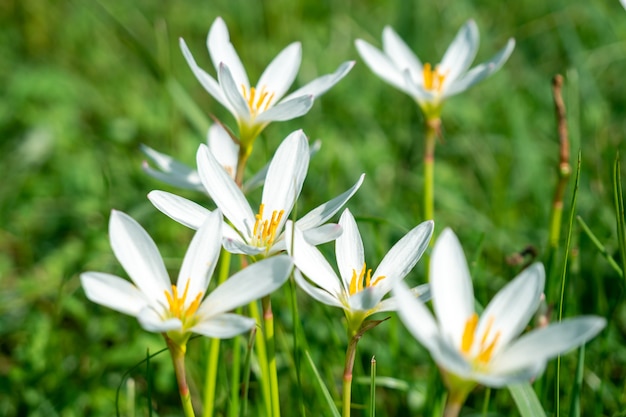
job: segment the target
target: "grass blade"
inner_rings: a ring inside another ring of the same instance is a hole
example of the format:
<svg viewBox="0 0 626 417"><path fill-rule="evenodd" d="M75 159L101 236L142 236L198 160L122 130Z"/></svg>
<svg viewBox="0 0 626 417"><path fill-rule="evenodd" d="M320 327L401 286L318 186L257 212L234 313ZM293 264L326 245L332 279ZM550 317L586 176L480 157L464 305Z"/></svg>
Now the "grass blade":
<svg viewBox="0 0 626 417"><path fill-rule="evenodd" d="M341 417L341 416L328 389L322 380L320 375L310 355L308 350L305 350L304 353L307 360L315 377L315 379L318 383L319 389L324 397L327 403L329 409L333 417Z"/></svg>
<svg viewBox="0 0 626 417"><path fill-rule="evenodd" d="M522 417L547 417L534 391L529 383L522 383L524 384L519 384L508 386L508 388L519 411Z"/></svg>
<svg viewBox="0 0 626 417"><path fill-rule="evenodd" d="M621 180L621 166L618 152L616 156L614 167L614 180L613 184L614 190L614 200L617 228L621 267L622 271L626 270L626 226L624 216L624 204Z"/></svg>
<svg viewBox="0 0 626 417"><path fill-rule="evenodd" d="M571 394L571 400L569 417L580 417L581 413L580 406L580 397L583 379L584 369L585 345L582 345L578 353L578 358L576 371L576 375L573 388Z"/></svg>
<svg viewBox="0 0 626 417"><path fill-rule="evenodd" d="M612 268L623 278L623 272L621 268L612 256L608 252L607 250L591 230L584 220L579 216L577 216L577 220L582 229L596 247L601 254L606 258Z"/></svg>

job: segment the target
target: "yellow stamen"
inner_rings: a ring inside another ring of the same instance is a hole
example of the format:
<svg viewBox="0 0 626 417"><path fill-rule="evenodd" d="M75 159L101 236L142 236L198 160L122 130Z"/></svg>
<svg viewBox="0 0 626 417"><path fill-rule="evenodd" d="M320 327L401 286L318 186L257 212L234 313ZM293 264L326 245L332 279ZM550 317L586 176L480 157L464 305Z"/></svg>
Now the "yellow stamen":
<svg viewBox="0 0 626 417"><path fill-rule="evenodd" d="M461 351L465 354L469 354L471 348L473 344L475 332L477 326L478 320L478 315L474 312L466 322L465 327L462 338L461 347Z"/></svg>
<svg viewBox="0 0 626 417"><path fill-rule="evenodd" d="M423 67L423 84L425 89L432 91L441 92L446 75L446 74L441 73L437 67L433 70L430 63L425 63Z"/></svg>
<svg viewBox="0 0 626 417"><path fill-rule="evenodd" d="M270 93L265 90L266 86L262 86L260 90L258 90L254 87L250 87L249 91L243 83L241 86L243 96L247 103L251 114L254 118L260 111L266 111L269 107L275 95L275 92Z"/></svg>
<svg viewBox="0 0 626 417"><path fill-rule="evenodd" d="M183 320L193 316L196 312L202 299L203 293L199 292L189 306L185 310L185 303L188 293L190 281L188 278L182 296L179 297L179 293L176 285L172 285L172 289L171 293L167 291L164 292L167 300L171 316Z"/></svg>
<svg viewBox="0 0 626 417"><path fill-rule="evenodd" d="M259 213L255 216L256 220L253 230L254 243L258 246L266 246L268 247L272 245L276 237L278 231L278 227L284 214L284 210L277 211L273 210L270 220L264 220L263 214L264 210L264 204L260 204Z"/></svg>
<svg viewBox="0 0 626 417"><path fill-rule="evenodd" d="M349 289L350 295L354 295L354 294L363 290L366 288L372 287L379 283L386 276L382 276L376 277L372 282L371 274L372 270L366 268L366 263L364 262L361 270L357 276L357 272L354 268L352 276L350 282Z"/></svg>
<svg viewBox="0 0 626 417"><path fill-rule="evenodd" d="M490 361L501 334L500 332L496 332L490 343L487 343L491 336L494 318L489 316L486 328L480 339L480 343L478 351L472 360L481 364L486 364ZM476 335L475 333L477 329L478 321L478 315L474 312L466 321L461 343L461 352L467 356L471 354L472 349Z"/></svg>

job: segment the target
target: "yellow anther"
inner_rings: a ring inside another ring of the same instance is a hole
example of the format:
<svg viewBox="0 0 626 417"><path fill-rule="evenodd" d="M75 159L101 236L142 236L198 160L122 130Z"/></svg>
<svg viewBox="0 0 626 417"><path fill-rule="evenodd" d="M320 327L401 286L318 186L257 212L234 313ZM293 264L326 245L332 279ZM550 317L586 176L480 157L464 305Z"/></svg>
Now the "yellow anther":
<svg viewBox="0 0 626 417"><path fill-rule="evenodd" d="M425 63L423 67L423 85L426 90L441 92L446 75L440 72L437 67L433 70L430 63Z"/></svg>
<svg viewBox="0 0 626 417"><path fill-rule="evenodd" d="M284 214L284 210L277 211L273 211L270 220L264 220L263 216L264 208L264 204L260 204L259 213L255 216L256 220L253 230L254 243L258 246L271 246L275 240L281 220Z"/></svg>
<svg viewBox="0 0 626 417"><path fill-rule="evenodd" d="M477 353L473 360L482 364L486 364L490 361L500 336L500 332L496 332L496 333L489 343L487 343L491 334L494 321L494 317L489 317L486 328L480 339L480 345ZM467 356L470 355L475 340L478 321L478 315L474 312L466 321L461 343L461 352Z"/></svg>
<svg viewBox="0 0 626 417"><path fill-rule="evenodd" d="M366 288L372 287L386 277L382 276L376 277L372 282L371 274L372 270L366 268L366 263L364 262L361 270L357 276L357 271L353 268L353 273L350 282L349 289L350 295L354 295L356 293L361 291Z"/></svg>
<svg viewBox="0 0 626 417"><path fill-rule="evenodd" d="M185 310L185 301L188 294L190 281L188 278L182 296L179 297L179 293L176 285L172 285L172 289L171 293L167 291L164 292L167 300L171 316L182 320L193 316L199 307L203 293L199 292L189 306Z"/></svg>
<svg viewBox="0 0 626 417"><path fill-rule="evenodd" d="M478 323L478 315L474 312L467 320L465 326L462 338L461 345L461 350L464 354L468 354L473 344L475 333L476 328Z"/></svg>
<svg viewBox="0 0 626 417"><path fill-rule="evenodd" d="M258 90L254 87L250 87L249 90L242 83L241 87L243 96L247 103L252 116L256 116L259 111L266 111L269 107L275 95L274 91L271 94L265 90L265 86L262 86L260 90Z"/></svg>

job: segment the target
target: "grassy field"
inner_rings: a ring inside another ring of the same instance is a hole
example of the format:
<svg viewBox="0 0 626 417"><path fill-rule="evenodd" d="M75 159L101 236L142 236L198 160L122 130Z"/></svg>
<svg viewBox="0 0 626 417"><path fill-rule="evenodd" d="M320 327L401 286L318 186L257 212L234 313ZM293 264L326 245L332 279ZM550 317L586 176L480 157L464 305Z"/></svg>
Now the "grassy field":
<svg viewBox="0 0 626 417"><path fill-rule="evenodd" d="M142 143L194 165L197 146L204 141L210 113L235 128L233 117L206 93L194 77L178 48L178 38L183 36L200 65L214 75L205 44L207 31L216 16L222 16L253 83L283 46L301 40L304 60L295 84L301 85L351 59L358 61L349 75L320 99L305 117L268 126L258 141L248 167L250 173L264 165L283 138L296 129L322 141L321 151L313 158L298 207L303 213L350 187L365 172L365 183L348 205L359 223L369 264L376 265L395 241L422 220L422 170L423 118L412 99L379 80L359 58L353 43L358 37L380 47L383 27L391 24L424 61L437 62L462 23L473 17L480 29L481 45L475 63L486 61L513 36L518 44L501 71L446 103L442 116L444 138L438 143L435 171L435 231L450 227L457 233L471 262L477 301L485 304L523 265L508 260L531 245L536 252L535 260L548 262L549 219L557 180L559 146L551 92L551 77L563 73L574 172L580 151L580 176L576 207L571 207L574 174L567 185L560 241L547 282L547 301L557 314L566 252L568 256L563 315L595 314L607 318L607 328L587 346L581 395L573 392L577 355L571 352L560 360L560 392L555 394L556 360L533 386L548 415L569 415L573 403L580 403L582 416L625 416L626 405L626 310L624 281L574 219L569 252L565 247L573 209L621 266L613 192L613 170L626 130L626 13L617 0L591 2L560 0L519 3L492 1L385 2L365 1L260 1L162 2L5 0L0 3L0 281L0 416L115 416L117 388L121 388L119 411L123 416L182 415L170 358L166 352L150 359L150 367L136 365L165 346L162 336L145 332L135 320L89 302L80 286L79 273L90 269L126 276L110 249L106 225L112 208L127 212L150 231L174 276L193 232L163 216L145 197L153 188L175 192L211 208L208 198L192 191L181 192L142 173ZM366 334L358 346L353 392L354 416L369 416L369 371L372 355L377 358L377 416L433 416L444 390L430 357L392 313L391 319ZM309 351L334 399L339 400L346 339L342 313L298 293L300 317ZM303 366L303 387L298 389L292 346L293 323L287 287L273 295L283 416L297 415L301 392L309 416L330 415L307 366ZM471 394L463 415L515 416L517 411L508 391L478 389ZM192 395L202 391L208 341L199 337L188 344ZM226 415L230 353L233 341L223 343L217 402L219 415ZM253 374L249 416L264 416ZM423 262L406 278L412 285L427 281Z"/></svg>

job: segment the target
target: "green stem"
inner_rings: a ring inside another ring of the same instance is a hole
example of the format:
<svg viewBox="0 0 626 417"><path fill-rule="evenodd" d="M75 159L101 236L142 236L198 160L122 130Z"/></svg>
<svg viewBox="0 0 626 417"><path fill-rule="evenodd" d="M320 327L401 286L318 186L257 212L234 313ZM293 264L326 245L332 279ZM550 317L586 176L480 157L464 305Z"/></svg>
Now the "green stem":
<svg viewBox="0 0 626 417"><path fill-rule="evenodd" d="M353 375L353 370L356 351L357 344L361 336L360 333L349 330L348 332L349 342L346 352L345 365L343 375L343 395L342 406L343 408L342 417L349 417L351 412L351 390Z"/></svg>
<svg viewBox="0 0 626 417"><path fill-rule="evenodd" d="M267 416L272 416L272 407L269 371L268 366L268 360L266 348L266 341L262 330L256 332L255 340L257 355L262 378L260 382ZM257 302L255 301L250 303L249 308L251 317L255 319L260 326L262 322L260 313Z"/></svg>
<svg viewBox="0 0 626 417"><path fill-rule="evenodd" d="M269 295L262 298L263 314L268 365L272 410L272 417L280 417L280 408L279 393L275 352L274 327L274 323L270 297Z"/></svg>
<svg viewBox="0 0 626 417"><path fill-rule="evenodd" d="M165 333L164 335L165 339L171 354L174 366L178 386L185 417L195 417L192 404L189 388L187 384L185 373L185 362L186 344L180 345L171 340Z"/></svg>
<svg viewBox="0 0 626 417"><path fill-rule="evenodd" d="M426 121L426 127L424 147L424 185L423 189L424 199L424 220L434 219L434 174L435 152L436 139L440 133L441 126L441 122L439 118L434 119L430 119Z"/></svg>
<svg viewBox="0 0 626 417"><path fill-rule="evenodd" d="M243 184L243 179L247 162L248 159L251 153L252 147L250 146L246 146L240 145L238 157L237 169L235 179L236 184L241 188Z"/></svg>
<svg viewBox="0 0 626 417"><path fill-rule="evenodd" d="M231 374L231 386L229 414L230 417L236 417L239 415L240 389L240 377L241 369L240 365L241 361L241 337L237 336L234 340L232 365ZM235 313L242 314L242 308L238 308Z"/></svg>
<svg viewBox="0 0 626 417"><path fill-rule="evenodd" d="M251 363L252 351L257 331L254 327L251 331L249 338L244 366L244 373L242 393L243 401L241 416L244 417L248 414L247 413L248 394L249 384Z"/></svg>
<svg viewBox="0 0 626 417"><path fill-rule="evenodd" d="M209 351L209 357L205 374L204 408L203 413L203 417L213 417L215 406L215 396L217 384L217 372L219 359L220 339L214 338L210 340ZM221 260L218 278L218 285L224 282L228 277L230 269L230 261L231 257L230 253L222 249Z"/></svg>
<svg viewBox="0 0 626 417"><path fill-rule="evenodd" d="M299 316L297 302L296 287L296 283L292 273L289 282L289 288L291 303L292 316L294 325L293 332L293 351L298 387L298 396L300 412L301 416L304 417L307 413L304 401L301 377L301 350L299 337L301 333Z"/></svg>

